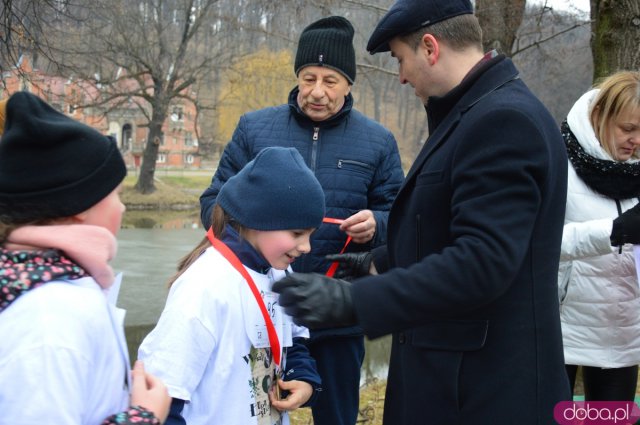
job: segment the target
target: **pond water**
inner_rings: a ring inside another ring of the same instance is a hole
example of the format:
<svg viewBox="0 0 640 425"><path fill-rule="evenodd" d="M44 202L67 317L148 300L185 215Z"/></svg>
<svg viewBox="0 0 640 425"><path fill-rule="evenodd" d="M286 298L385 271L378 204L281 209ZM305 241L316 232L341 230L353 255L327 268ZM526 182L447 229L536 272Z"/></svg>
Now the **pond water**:
<svg viewBox="0 0 640 425"><path fill-rule="evenodd" d="M156 219L150 219L144 222L156 223L154 228L129 228L121 229L118 238L118 255L111 264L116 272L123 272L123 279L118 301L118 305L127 310L125 321L125 329L132 361L136 358L137 348L142 340L154 326L162 312L168 291L167 281L175 272L178 261L192 249L204 236L204 231L192 217L181 222L174 220L167 226L160 225ZM386 378L390 346L390 337L385 337L373 341L365 340L366 354L362 372L363 383L372 378Z"/></svg>

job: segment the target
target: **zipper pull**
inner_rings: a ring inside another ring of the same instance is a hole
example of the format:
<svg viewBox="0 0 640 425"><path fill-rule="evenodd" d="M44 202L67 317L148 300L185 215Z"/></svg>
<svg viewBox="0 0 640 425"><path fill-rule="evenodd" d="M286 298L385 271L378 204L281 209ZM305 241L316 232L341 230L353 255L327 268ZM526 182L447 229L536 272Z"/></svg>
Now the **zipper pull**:
<svg viewBox="0 0 640 425"><path fill-rule="evenodd" d="M318 140L319 128L320 127L314 127L313 141L317 141Z"/></svg>

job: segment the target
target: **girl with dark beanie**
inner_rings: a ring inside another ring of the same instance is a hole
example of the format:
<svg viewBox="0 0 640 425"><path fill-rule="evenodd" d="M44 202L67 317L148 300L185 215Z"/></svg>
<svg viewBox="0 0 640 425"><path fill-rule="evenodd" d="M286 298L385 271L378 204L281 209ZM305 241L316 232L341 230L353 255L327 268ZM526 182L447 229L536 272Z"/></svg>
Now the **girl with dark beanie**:
<svg viewBox="0 0 640 425"><path fill-rule="evenodd" d="M170 401L165 387L157 378L145 372L142 363L137 362L131 374L123 327L124 312L114 306L118 286L108 262L116 253L116 236L125 207L119 200L119 187L126 174L125 164L114 140L58 112L36 96L26 92L12 94L6 105L6 122L0 144L0 342L0 402L1 422L15 425L41 423L68 425L160 424L166 417Z"/></svg>

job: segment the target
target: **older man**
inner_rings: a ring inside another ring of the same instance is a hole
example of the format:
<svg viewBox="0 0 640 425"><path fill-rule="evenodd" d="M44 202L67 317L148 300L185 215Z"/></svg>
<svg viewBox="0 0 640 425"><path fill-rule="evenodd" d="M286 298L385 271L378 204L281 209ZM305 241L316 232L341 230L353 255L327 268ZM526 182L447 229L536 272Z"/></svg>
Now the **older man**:
<svg viewBox="0 0 640 425"><path fill-rule="evenodd" d="M292 268L296 271L326 273L330 265L324 255L337 253L346 248L346 252L367 251L386 242L386 227L388 212L403 178L396 140L387 129L353 109L353 98L350 92L356 76L355 52L353 46L354 29L349 21L342 17L333 16L318 20L304 29L300 37L294 67L299 84L291 92L287 104L248 113L241 117L232 139L226 147L210 186L201 197L201 218L206 227L211 223L211 214L220 187L266 146L296 147L320 182L325 192L327 220L312 236L312 250L310 254L295 261ZM360 369L364 355L363 333L359 327L346 327L313 331L307 345L317 364L322 380L323 389L312 408L315 425L354 425L358 412Z"/></svg>

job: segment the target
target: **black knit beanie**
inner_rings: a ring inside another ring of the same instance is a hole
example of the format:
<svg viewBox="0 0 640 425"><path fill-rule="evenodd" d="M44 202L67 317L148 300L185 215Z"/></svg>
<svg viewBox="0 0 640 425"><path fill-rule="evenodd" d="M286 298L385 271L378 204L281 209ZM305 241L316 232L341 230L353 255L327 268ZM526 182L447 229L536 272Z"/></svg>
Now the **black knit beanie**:
<svg viewBox="0 0 640 425"><path fill-rule="evenodd" d="M354 83L356 75L356 66L355 53L353 45L354 29L352 25L346 18L338 16L331 16L317 21L306 27L301 34L296 55L294 68L296 77L304 66L325 66L335 69L345 76L350 84Z"/></svg>
<svg viewBox="0 0 640 425"><path fill-rule="evenodd" d="M57 111L38 97L27 92L17 92L10 97L6 105L6 118L4 132L0 141L0 220L21 222L71 216L85 211L103 199L119 185L126 175L125 163L113 139L103 135L89 126L72 119Z"/></svg>
<svg viewBox="0 0 640 425"><path fill-rule="evenodd" d="M275 230L318 228L324 216L325 208L324 192L315 176L305 163L299 152L295 148L267 147L260 151L258 155L223 185L216 199L217 204L239 223L247 228L266 231Z"/></svg>

